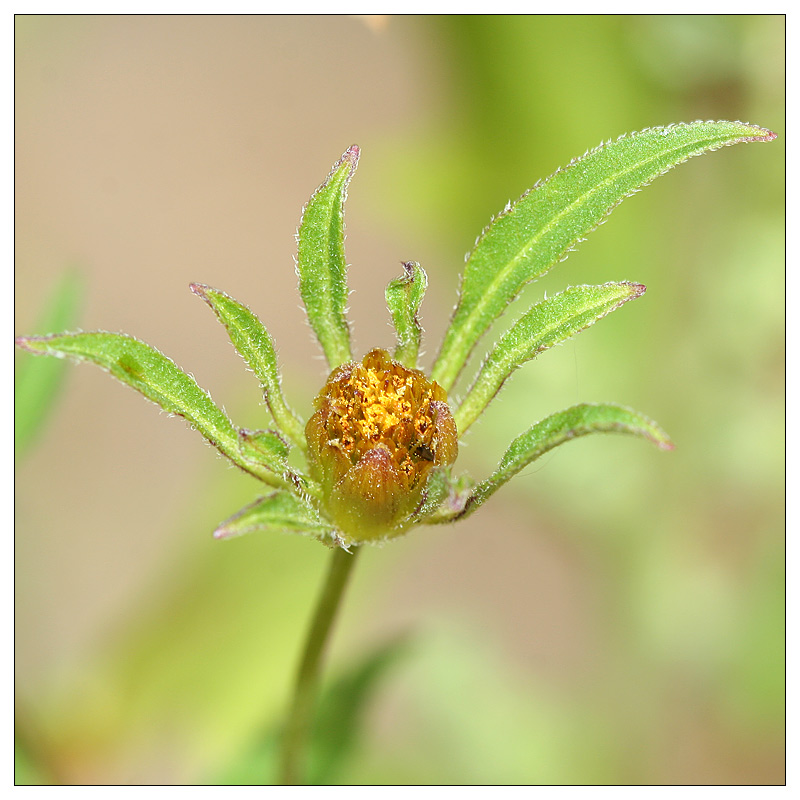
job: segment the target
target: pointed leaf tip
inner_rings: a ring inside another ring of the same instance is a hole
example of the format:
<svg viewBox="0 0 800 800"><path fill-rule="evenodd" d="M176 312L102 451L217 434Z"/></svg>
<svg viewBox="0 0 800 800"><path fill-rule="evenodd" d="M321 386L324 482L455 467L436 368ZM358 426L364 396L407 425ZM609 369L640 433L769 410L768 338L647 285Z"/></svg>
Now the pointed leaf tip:
<svg viewBox="0 0 800 800"><path fill-rule="evenodd" d="M360 149L358 145L353 144L345 150L341 157L333 166L326 182L327 184L331 179L339 170L345 164L349 165L349 169L346 176L345 181L344 195L346 196L346 188L354 174L359 162L360 154Z"/></svg>
<svg viewBox="0 0 800 800"><path fill-rule="evenodd" d="M208 291L210 287L204 284L198 283L192 283L188 286L192 292L207 301L208 301Z"/></svg>
<svg viewBox="0 0 800 800"><path fill-rule="evenodd" d="M15 337L15 346L32 353L41 354L47 347L48 340L56 337L52 335L46 335L42 336L23 336ZM53 354L60 357L61 354L55 353Z"/></svg>
<svg viewBox="0 0 800 800"><path fill-rule="evenodd" d="M775 140L778 136L778 134L768 129L760 128L756 126L751 126L760 132L759 133L745 139L747 141L762 141L767 142Z"/></svg>

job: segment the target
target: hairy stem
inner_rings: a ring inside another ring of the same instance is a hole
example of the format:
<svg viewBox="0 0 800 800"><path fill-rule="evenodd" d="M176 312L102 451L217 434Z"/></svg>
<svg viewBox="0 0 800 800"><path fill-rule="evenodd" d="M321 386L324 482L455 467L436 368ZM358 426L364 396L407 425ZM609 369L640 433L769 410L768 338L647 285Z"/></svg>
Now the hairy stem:
<svg viewBox="0 0 800 800"><path fill-rule="evenodd" d="M312 723L323 654L353 565L359 552L358 547L351 553L337 547L333 553L326 582L320 595L297 673L294 694L283 738L280 771L280 783L284 785L297 785L303 783L304 761L305 751Z"/></svg>

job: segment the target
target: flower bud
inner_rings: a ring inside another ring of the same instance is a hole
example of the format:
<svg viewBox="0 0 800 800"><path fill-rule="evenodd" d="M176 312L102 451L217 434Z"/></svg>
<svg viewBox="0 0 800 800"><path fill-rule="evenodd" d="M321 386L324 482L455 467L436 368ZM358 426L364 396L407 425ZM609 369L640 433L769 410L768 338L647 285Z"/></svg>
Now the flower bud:
<svg viewBox="0 0 800 800"><path fill-rule="evenodd" d="M422 505L426 484L433 468L454 463L458 450L456 426L449 408L445 391L419 371L405 368L382 350L376 348L366 355L361 363L348 363L334 370L315 402L316 410L305 427L313 476L322 486L326 511L350 544L396 536L408 528L413 514Z"/></svg>

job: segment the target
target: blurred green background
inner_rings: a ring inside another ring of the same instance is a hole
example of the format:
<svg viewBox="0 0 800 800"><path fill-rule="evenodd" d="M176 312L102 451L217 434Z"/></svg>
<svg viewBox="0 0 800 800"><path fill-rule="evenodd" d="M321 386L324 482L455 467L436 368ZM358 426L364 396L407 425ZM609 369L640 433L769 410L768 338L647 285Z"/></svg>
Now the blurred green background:
<svg viewBox="0 0 800 800"><path fill-rule="evenodd" d="M356 141L363 154L348 200L347 227L355 353L393 342L382 291L405 259L422 262L432 282L423 310L429 366L452 309L463 256L492 215L538 180L600 142L643 127L697 119L738 119L771 128L780 138L768 145L727 148L685 164L621 206L568 260L525 291L520 307L571 284L634 280L648 285L646 297L520 371L463 445L459 464L480 478L490 472L510 440L539 418L578 401L621 401L659 420L678 446L667 455L634 440L606 436L571 444L540 461L459 526L423 530L362 556L329 655L327 700L313 760L316 780L349 783L783 783L784 777L784 17L764 16L500 16L416 17L18 16L16 20L16 334L39 333L68 267L80 273L81 303L67 302L72 327L126 331L156 346L193 374L240 426L263 424L258 387L205 305L187 291L190 281L209 283L249 303L277 340L287 394L305 414L326 373L296 294L292 256L301 207L344 149ZM16 476L16 679L20 782L143 784L271 781L274 744L306 625L329 553L304 538L257 536L215 544L212 528L259 493L257 482L231 470L191 431L94 368L69 368L51 413L18 460ZM33 415L35 403L19 402L18 415Z"/></svg>

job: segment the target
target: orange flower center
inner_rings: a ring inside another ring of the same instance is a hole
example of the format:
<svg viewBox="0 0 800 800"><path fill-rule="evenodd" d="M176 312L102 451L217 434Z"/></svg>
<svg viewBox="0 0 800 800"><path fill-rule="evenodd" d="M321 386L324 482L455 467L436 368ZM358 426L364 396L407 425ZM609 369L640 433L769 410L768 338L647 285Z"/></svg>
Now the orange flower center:
<svg viewBox="0 0 800 800"><path fill-rule="evenodd" d="M442 388L417 371L408 370L392 360L382 350L373 350L360 363L349 365L330 381L323 396L328 409L326 428L329 444L348 456L351 464L357 463L365 453L376 447L382 447L388 451L394 464L412 483L419 467L428 467L436 461L435 417L438 412L436 403L446 403L446 394Z"/></svg>

